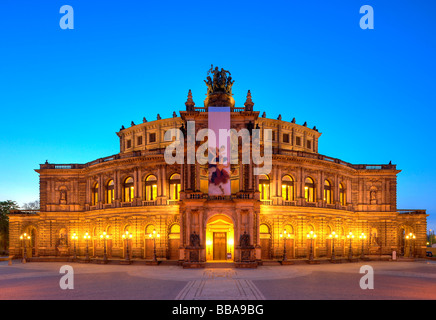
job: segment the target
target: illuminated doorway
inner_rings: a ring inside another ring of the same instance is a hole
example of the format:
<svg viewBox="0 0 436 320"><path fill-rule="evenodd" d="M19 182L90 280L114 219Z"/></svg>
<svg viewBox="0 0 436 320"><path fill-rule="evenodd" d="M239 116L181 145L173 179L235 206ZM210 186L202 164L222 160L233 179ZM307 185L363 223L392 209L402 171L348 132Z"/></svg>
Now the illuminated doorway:
<svg viewBox="0 0 436 320"><path fill-rule="evenodd" d="M216 215L209 219L207 224L206 235L206 261L234 261L234 233L233 222L228 216L222 215Z"/></svg>

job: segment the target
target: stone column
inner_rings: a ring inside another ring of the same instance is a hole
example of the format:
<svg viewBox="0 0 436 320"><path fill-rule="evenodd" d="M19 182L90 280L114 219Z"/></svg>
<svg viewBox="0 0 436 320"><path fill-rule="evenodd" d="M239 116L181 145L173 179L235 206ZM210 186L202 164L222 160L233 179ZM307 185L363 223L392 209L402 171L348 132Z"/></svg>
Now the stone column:
<svg viewBox="0 0 436 320"><path fill-rule="evenodd" d="M143 184L142 173L142 169L140 168L138 168L137 178L138 180L138 186L137 195L139 203L140 204L142 204L142 199L144 198L143 191Z"/></svg>
<svg viewBox="0 0 436 320"><path fill-rule="evenodd" d="M271 176L270 185L270 197L272 201L273 204L276 204L277 190L277 166L273 165L272 168L270 176Z"/></svg>
<svg viewBox="0 0 436 320"><path fill-rule="evenodd" d="M100 174L98 177L98 182L99 186L98 191L98 199L97 208L101 209L103 207L104 199L104 189L105 189L103 176Z"/></svg>
<svg viewBox="0 0 436 320"><path fill-rule="evenodd" d="M121 201L122 201L122 183L120 178L120 174L119 170L116 170L115 173L115 182L114 180L115 187L114 192L115 190L115 202L117 207L119 206Z"/></svg>
<svg viewBox="0 0 436 320"><path fill-rule="evenodd" d="M196 180L195 178L196 182L195 189L194 191L199 191L200 189L200 165L201 164L197 163L195 165L195 172Z"/></svg>
<svg viewBox="0 0 436 320"><path fill-rule="evenodd" d="M244 170L244 166L241 161L239 165L239 189L238 191L242 190L245 191L244 188L244 181L243 177L245 176L243 176Z"/></svg>
<svg viewBox="0 0 436 320"><path fill-rule="evenodd" d="M164 202L166 200L167 190L168 183L166 171L166 165L163 165L161 171L162 169L161 175L162 173L162 193L161 193L164 198Z"/></svg>
<svg viewBox="0 0 436 320"><path fill-rule="evenodd" d="M192 178L191 170L192 165L190 164L188 164L187 167L187 188L188 190L192 190L191 178Z"/></svg>

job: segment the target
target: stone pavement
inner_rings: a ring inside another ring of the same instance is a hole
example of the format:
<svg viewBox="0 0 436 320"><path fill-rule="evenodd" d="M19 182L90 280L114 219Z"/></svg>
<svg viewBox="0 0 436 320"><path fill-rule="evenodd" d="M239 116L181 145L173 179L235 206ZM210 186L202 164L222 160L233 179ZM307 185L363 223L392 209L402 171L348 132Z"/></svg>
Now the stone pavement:
<svg viewBox="0 0 436 320"><path fill-rule="evenodd" d="M178 295L175 300L228 300L264 300L264 297L251 280L247 279L239 279L235 278L236 274L236 269L218 269L205 269L205 270L201 279L189 281L188 283Z"/></svg>
<svg viewBox="0 0 436 320"><path fill-rule="evenodd" d="M6 261L0 262L0 299L9 299L82 300L86 299L149 300L253 300L324 299L436 299L436 261L424 260L413 262L391 262L373 261L353 263L309 265L261 266L256 269L213 268L199 269L185 269L175 266L115 265L51 262L34 262L23 264L18 260L14 260L11 266ZM362 290L358 284L361 278L360 267L366 264L374 268L374 290ZM59 272L62 265L70 265L74 271L74 290L62 290L58 284L64 274Z"/></svg>

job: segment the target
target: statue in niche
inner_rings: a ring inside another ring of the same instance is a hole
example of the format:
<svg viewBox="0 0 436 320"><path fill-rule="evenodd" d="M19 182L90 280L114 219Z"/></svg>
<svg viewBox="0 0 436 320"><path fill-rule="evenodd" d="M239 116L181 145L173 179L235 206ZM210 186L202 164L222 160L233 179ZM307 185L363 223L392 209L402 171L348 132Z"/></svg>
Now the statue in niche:
<svg viewBox="0 0 436 320"><path fill-rule="evenodd" d="M244 231L244 235L243 233L240 237L240 247L242 248L246 248L250 246L250 238L249 234L246 233L246 231Z"/></svg>
<svg viewBox="0 0 436 320"><path fill-rule="evenodd" d="M59 235L58 243L60 246L64 246L68 245L68 238L67 233L65 229L61 229Z"/></svg>
<svg viewBox="0 0 436 320"><path fill-rule="evenodd" d="M61 189L63 190L60 190L60 204L66 204L67 198L67 191L65 189Z"/></svg>
<svg viewBox="0 0 436 320"><path fill-rule="evenodd" d="M373 228L371 231L370 238L370 245L375 246L379 246L379 241L377 233L377 229Z"/></svg>
<svg viewBox="0 0 436 320"><path fill-rule="evenodd" d="M197 235L195 231L190 235L190 246L195 248L199 248L200 246L200 238L198 234Z"/></svg>
<svg viewBox="0 0 436 320"><path fill-rule="evenodd" d="M370 204L377 204L377 198L376 200L377 194L377 190L375 188L371 188L370 193Z"/></svg>

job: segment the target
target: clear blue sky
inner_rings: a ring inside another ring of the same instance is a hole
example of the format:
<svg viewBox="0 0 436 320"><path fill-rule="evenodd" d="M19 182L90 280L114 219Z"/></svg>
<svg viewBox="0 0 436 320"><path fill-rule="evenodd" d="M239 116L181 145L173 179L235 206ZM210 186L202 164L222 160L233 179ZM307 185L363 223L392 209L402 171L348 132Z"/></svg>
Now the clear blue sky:
<svg viewBox="0 0 436 320"><path fill-rule="evenodd" d="M251 90L256 109L275 119L280 113L285 121L295 117L299 124L315 125L323 134L319 143L319 152L352 163L395 163L402 171L398 176L398 208L427 209L430 214L436 213L436 174L434 140L436 65L436 1L355 1L167 1L36 1L1 0L0 7L0 107L2 112L0 150L0 200L13 199L20 204L38 199L38 174L33 170L46 160L52 163L83 163L119 152L119 142L115 133L122 125L129 126L131 121L141 122L143 117L154 121L158 112L163 117L171 117L172 112L183 109L188 90L192 89L194 101L201 106L207 90L203 81L211 64L230 70L235 81L233 88L237 105L243 106L247 89ZM374 6L375 30L363 30L359 28L360 7L366 4ZM60 7L66 4L74 7L74 30L63 30L59 27ZM436 228L436 219L429 216L429 227Z"/></svg>

